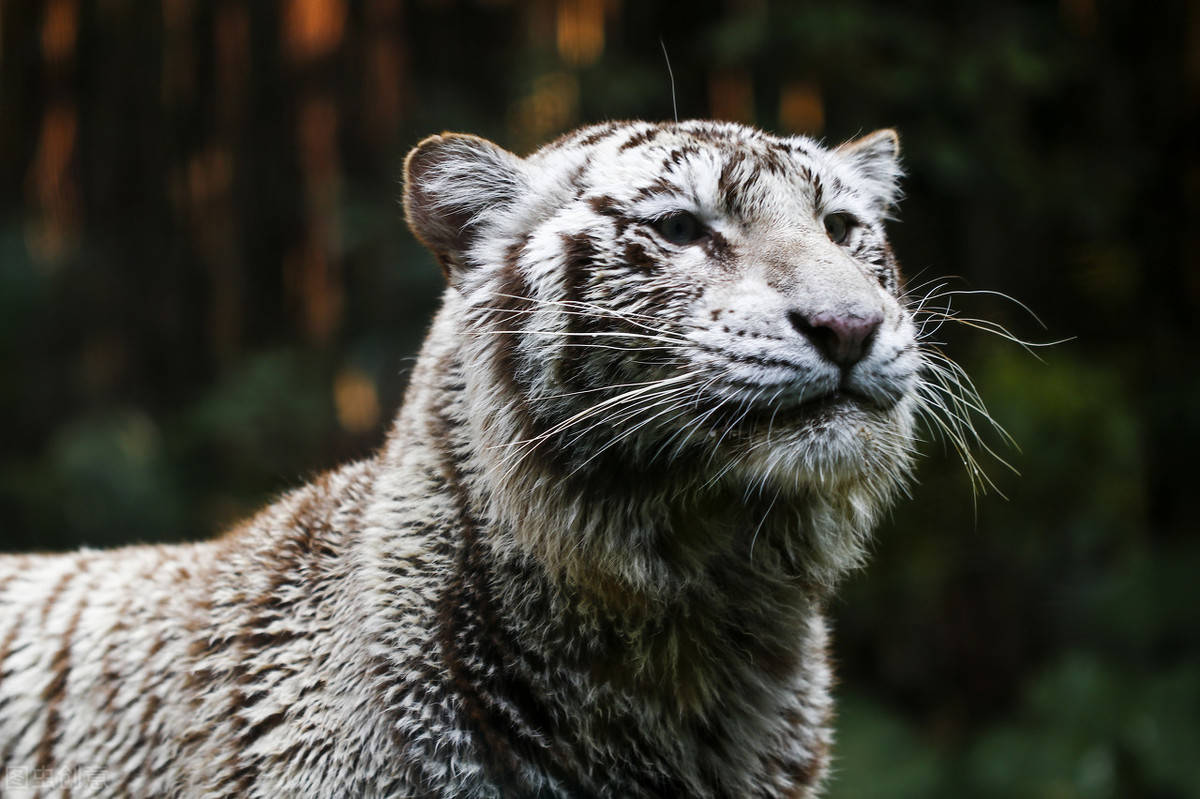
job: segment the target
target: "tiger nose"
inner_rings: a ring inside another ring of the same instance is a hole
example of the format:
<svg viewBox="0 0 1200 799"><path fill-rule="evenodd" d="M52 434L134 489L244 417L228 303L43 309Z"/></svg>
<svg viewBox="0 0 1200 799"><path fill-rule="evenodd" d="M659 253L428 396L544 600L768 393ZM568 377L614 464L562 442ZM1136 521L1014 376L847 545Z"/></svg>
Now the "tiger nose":
<svg viewBox="0 0 1200 799"><path fill-rule="evenodd" d="M788 313L788 318L793 327L800 333L826 358L842 368L847 368L860 361L869 349L883 320L882 313L878 311L855 313L817 312L810 313L794 310Z"/></svg>

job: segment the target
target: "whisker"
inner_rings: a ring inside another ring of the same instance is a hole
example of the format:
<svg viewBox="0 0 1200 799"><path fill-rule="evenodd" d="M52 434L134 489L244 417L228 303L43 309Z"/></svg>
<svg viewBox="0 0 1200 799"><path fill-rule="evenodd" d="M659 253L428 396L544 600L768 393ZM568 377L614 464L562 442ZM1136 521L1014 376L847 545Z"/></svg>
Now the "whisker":
<svg viewBox="0 0 1200 799"><path fill-rule="evenodd" d="M667 322L674 325L684 325L696 328L701 326L675 320L668 320L658 317L599 305L580 300L550 300L534 297L494 292L493 296L529 302L541 307L552 307L563 313L592 317L598 316L626 321L641 327L665 334L671 332L658 327ZM493 308L491 310L507 313L535 314L536 310L526 309Z"/></svg>
<svg viewBox="0 0 1200 799"><path fill-rule="evenodd" d="M973 290L950 290L945 292L946 296L962 296L982 295L999 297L1013 303L1024 311L1044 329L1049 329L1043 321L1029 306L1006 293L994 290L982 289L975 289Z"/></svg>
<svg viewBox="0 0 1200 799"><path fill-rule="evenodd" d="M502 330L471 331L473 335L531 335L569 338L574 337L594 338L609 337L628 339L636 339L663 342L676 346L690 343L683 339L672 339L662 336L654 336L636 333L608 331L573 332L565 331L543 330Z"/></svg>
<svg viewBox="0 0 1200 799"><path fill-rule="evenodd" d="M925 311L926 316L940 318L944 321L952 322L984 331L1017 344L1023 348L1036 358L1041 359L1031 349L1058 345L1071 341L1075 337L1069 337L1049 342L1032 342L1024 340L1014 335L999 323L989 320L971 317L962 317L952 314L940 314L935 312Z"/></svg>
<svg viewBox="0 0 1200 799"><path fill-rule="evenodd" d="M540 444L582 422L589 419L606 410L616 409L623 405L657 399L675 392L674 384L692 379L696 373L690 372L639 385L613 397L609 397L591 405L532 437L508 442L492 447L507 449L511 452L504 457L513 459L504 473L505 478L511 476L513 470ZM666 388L658 394L654 394L653 390Z"/></svg>

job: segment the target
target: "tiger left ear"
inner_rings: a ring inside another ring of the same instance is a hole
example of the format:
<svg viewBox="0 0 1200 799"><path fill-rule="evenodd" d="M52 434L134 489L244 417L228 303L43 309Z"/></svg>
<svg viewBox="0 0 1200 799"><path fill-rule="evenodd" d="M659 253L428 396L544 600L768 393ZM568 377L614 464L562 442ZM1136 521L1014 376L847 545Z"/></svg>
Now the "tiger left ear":
<svg viewBox="0 0 1200 799"><path fill-rule="evenodd" d="M847 160L865 182L876 202L879 211L885 212L897 203L901 193L898 185L903 172L899 162L900 145L897 131L888 128L875 131L862 137L845 143L836 148L836 152Z"/></svg>
<svg viewBox="0 0 1200 799"><path fill-rule="evenodd" d="M447 133L423 139L406 157L403 203L406 219L414 235L434 253L451 283L457 283L462 271L469 268L467 253L482 233L485 226L507 210L527 188L528 181L520 158L487 140L471 135Z"/></svg>

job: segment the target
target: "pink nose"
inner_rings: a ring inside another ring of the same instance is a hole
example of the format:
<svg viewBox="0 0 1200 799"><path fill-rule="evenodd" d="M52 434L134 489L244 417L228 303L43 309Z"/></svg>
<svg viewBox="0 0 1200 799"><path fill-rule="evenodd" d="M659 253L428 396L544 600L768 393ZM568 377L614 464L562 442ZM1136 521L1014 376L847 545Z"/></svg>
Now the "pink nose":
<svg viewBox="0 0 1200 799"><path fill-rule="evenodd" d="M806 337L809 341L824 357L843 368L851 366L861 360L870 348L883 318L880 311L866 312L862 314L823 312L806 313L799 311L790 311L787 317L795 329Z"/></svg>

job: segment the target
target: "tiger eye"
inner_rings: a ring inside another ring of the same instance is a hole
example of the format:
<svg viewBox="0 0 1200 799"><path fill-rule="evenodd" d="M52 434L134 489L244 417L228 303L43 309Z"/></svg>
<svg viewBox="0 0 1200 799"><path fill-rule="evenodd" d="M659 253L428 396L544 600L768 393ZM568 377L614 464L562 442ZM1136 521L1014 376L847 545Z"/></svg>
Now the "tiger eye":
<svg viewBox="0 0 1200 799"><path fill-rule="evenodd" d="M831 213L824 216L824 226L828 236L836 244L841 245L845 243L849 235L850 230L855 226L856 220L851 215L843 213Z"/></svg>
<svg viewBox="0 0 1200 799"><path fill-rule="evenodd" d="M693 243L704 237L707 231L701 222L691 213L684 211L679 211L667 215L654 221L653 228L662 238L673 244L682 246Z"/></svg>

